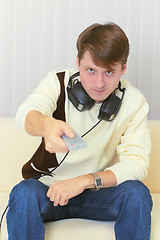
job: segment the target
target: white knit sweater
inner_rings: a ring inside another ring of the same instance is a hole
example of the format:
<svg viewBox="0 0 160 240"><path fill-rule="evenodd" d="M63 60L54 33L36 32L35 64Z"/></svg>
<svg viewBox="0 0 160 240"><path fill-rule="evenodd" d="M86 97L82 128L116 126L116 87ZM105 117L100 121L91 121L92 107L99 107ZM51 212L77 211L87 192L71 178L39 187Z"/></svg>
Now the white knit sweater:
<svg viewBox="0 0 160 240"><path fill-rule="evenodd" d="M40 179L44 183L49 186L53 180L60 180L67 179L92 172L102 171L106 169L113 171L117 179L117 185L127 180L142 180L147 174L147 169L149 166L149 156L151 147L149 130L147 126L147 121L148 105L145 98L139 90L134 87L126 80L121 80L122 86L126 88L125 93L121 107L117 115L113 121L109 122L103 121L94 129L84 137L88 147L80 150L71 151L61 166L55 170L55 176L54 178L46 176ZM18 127L25 131L24 126L25 118L28 112L34 109L39 111L45 115L50 116L55 111L57 102L60 92L60 84L55 72L50 72L40 83L33 93L29 97L20 107L16 115L16 123ZM91 110L83 112L77 111L68 98L67 91L66 93L65 106L66 122L80 135L84 134L87 131L99 121L97 118L101 104L95 104ZM76 70L71 69L65 71L65 87L67 85L69 78ZM59 163L65 154L58 153L56 154Z"/></svg>

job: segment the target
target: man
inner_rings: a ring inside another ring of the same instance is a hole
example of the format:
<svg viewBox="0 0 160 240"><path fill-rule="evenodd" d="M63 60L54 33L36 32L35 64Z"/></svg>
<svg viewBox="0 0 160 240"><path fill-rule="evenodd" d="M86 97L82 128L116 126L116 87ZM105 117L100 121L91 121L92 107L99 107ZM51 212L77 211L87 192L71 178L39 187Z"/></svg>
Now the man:
<svg viewBox="0 0 160 240"><path fill-rule="evenodd" d="M42 144L33 157L23 168L23 177L28 179L15 186L10 195L9 208L7 218L9 239L17 240L22 238L28 240L40 240L45 238L44 222L70 218L82 218L103 221L115 221L115 233L116 239L123 240L150 240L151 216L152 201L148 189L141 181L146 175L149 164L150 138L147 122L148 105L142 93L131 85L128 81L120 79L126 70L129 47L128 39L122 29L114 23L103 24L95 24L89 27L80 34L77 43L78 54L76 62L79 73L73 69L65 70L63 82L56 72L50 72L30 96L20 107L16 116L16 121L20 128L32 135L42 136ZM75 130L85 141L88 147L75 151L69 151L61 136L65 135L70 138L74 138Z"/></svg>

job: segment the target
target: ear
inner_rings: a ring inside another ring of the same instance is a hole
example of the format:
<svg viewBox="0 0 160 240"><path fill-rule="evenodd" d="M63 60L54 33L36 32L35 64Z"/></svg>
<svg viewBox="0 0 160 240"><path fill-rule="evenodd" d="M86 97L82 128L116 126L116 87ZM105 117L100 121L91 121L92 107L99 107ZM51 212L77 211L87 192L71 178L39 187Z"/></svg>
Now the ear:
<svg viewBox="0 0 160 240"><path fill-rule="evenodd" d="M121 75L124 75L125 71L126 73L127 65L127 61L123 66L122 70Z"/></svg>
<svg viewBox="0 0 160 240"><path fill-rule="evenodd" d="M79 69L80 65L78 55L77 54L76 60L76 64L79 71Z"/></svg>

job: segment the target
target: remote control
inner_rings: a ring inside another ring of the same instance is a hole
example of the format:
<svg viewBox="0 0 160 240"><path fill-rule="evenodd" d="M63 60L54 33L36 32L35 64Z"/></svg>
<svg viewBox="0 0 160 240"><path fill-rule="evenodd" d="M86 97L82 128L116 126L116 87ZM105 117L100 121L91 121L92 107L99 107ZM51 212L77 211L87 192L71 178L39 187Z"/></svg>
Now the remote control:
<svg viewBox="0 0 160 240"><path fill-rule="evenodd" d="M67 146L69 151L74 150L82 149L83 148L87 147L87 145L85 141L74 131L75 135L74 137L70 138L65 135L62 135L62 138Z"/></svg>

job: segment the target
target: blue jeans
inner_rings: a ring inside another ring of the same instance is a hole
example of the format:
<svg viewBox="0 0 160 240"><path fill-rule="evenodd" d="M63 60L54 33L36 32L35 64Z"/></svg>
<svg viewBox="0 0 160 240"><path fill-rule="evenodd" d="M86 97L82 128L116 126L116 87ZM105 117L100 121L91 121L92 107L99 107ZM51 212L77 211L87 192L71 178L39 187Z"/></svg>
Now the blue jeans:
<svg viewBox="0 0 160 240"><path fill-rule="evenodd" d="M148 189L141 181L127 181L117 186L109 188L103 188L98 191L93 191L88 189L79 195L69 200L68 204L65 206L60 206L54 207L52 202L48 198L46 194L48 187L39 181L34 179L31 179L23 181L14 187L10 195L9 204L9 209L7 215L7 223L9 238L9 240L33 240L43 240L45 233L44 222L62 220L60 219L79 218L103 221L116 221L115 226L115 235L117 240L150 240L152 200Z"/></svg>

